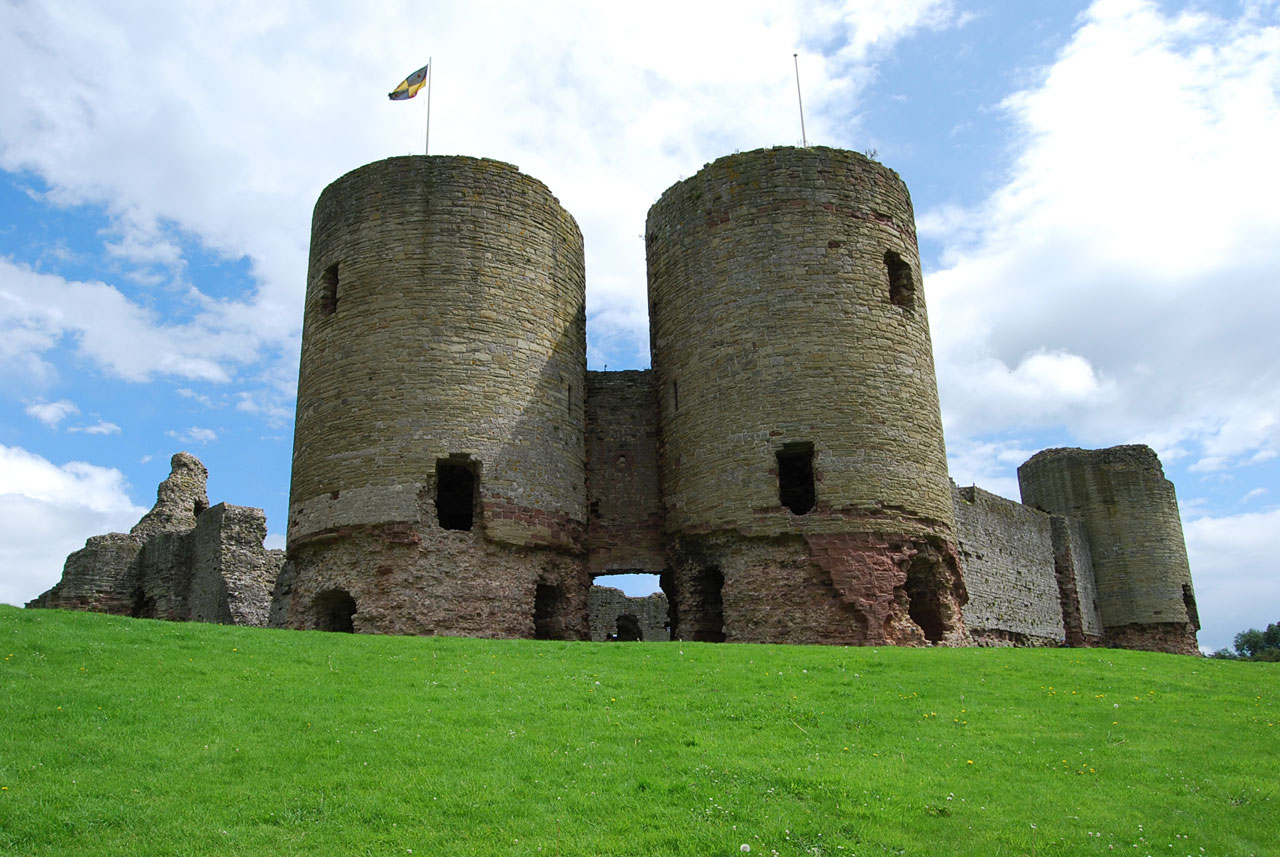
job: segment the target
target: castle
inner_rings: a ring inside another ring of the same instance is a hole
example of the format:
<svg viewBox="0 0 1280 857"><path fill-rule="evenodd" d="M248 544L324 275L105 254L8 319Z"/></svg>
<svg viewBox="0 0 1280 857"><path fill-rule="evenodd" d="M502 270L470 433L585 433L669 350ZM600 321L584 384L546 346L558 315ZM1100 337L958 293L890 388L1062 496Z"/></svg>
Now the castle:
<svg viewBox="0 0 1280 857"><path fill-rule="evenodd" d="M275 580L268 620L273 626L386 633L588 639L592 614L623 608L589 606L595 576L628 572L660 574L670 637L684 640L899 645L1109 645L1194 654L1198 621L1176 499L1154 453L1145 447L1042 451L1018 469L1024 505L950 483L911 203L897 173L855 152L813 147L757 150L721 158L666 191L649 212L646 231L652 369L620 372L586 371L584 244L576 223L544 185L505 163L466 157L398 157L366 165L331 183L315 206L307 283L285 565Z"/></svg>

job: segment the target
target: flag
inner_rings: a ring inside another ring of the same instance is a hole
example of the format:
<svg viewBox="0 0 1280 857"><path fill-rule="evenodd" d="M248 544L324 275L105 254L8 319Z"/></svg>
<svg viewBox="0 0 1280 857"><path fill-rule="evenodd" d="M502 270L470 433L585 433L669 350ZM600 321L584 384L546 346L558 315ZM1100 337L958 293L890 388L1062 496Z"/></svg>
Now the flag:
<svg viewBox="0 0 1280 857"><path fill-rule="evenodd" d="M424 66L410 75L395 88L389 95L390 100L405 100L414 97L420 89L424 86L428 72L428 66Z"/></svg>

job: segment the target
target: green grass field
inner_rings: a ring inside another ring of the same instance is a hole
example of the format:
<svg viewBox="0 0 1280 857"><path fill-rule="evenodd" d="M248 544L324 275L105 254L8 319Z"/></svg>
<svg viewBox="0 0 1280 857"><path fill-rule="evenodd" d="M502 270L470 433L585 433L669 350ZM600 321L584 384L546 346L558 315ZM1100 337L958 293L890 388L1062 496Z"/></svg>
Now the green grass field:
<svg viewBox="0 0 1280 857"><path fill-rule="evenodd" d="M1280 666L1106 650L929 650L658 643L601 644L359 636L170 623L0 606L0 853L7 855L727 855L749 850L756 855L1280 855Z"/></svg>

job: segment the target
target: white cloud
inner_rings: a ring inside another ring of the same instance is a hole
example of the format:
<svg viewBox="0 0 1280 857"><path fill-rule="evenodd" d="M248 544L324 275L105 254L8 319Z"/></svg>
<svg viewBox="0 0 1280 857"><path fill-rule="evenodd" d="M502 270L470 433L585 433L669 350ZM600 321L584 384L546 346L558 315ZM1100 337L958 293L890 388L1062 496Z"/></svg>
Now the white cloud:
<svg viewBox="0 0 1280 857"><path fill-rule="evenodd" d="M71 432L85 433L91 435L107 435L120 433L122 430L120 426L111 422L100 420L97 424L86 426L72 427L68 429Z"/></svg>
<svg viewBox="0 0 1280 857"><path fill-rule="evenodd" d="M99 282L74 282L0 259L0 340L12 337L25 340L26 354L11 349L10 360L40 363L43 355L65 338L73 339L78 352L115 377L130 381L147 381L158 374L220 382L229 380L229 365L257 356L254 339L242 331L227 328L216 318L205 315L188 324L168 324L112 286Z"/></svg>
<svg viewBox="0 0 1280 857"><path fill-rule="evenodd" d="M172 437L186 443L190 443L202 445L216 441L218 437L217 433L210 429L193 426L186 430L181 432L171 430L166 432L167 436Z"/></svg>
<svg viewBox="0 0 1280 857"><path fill-rule="evenodd" d="M41 401L30 404L25 408L25 412L51 428L56 428L61 421L70 415L79 413L79 409L73 402L64 399L53 403Z"/></svg>
<svg viewBox="0 0 1280 857"><path fill-rule="evenodd" d="M1280 617L1273 612L1280 603L1280 576L1276 572L1276 557L1280 555L1280 509L1271 511L1223 517L1204 517L1186 522L1184 527L1202 626L1200 642L1203 647L1214 649L1229 647L1235 634L1249 628L1264 628L1268 623L1280 621Z"/></svg>
<svg viewBox="0 0 1280 857"><path fill-rule="evenodd" d="M0 570L0 602L21 604L58 582L66 555L82 547L88 536L128 530L147 510L130 502L123 475L118 470L80 462L69 462L60 466L18 447L0 446Z"/></svg>
<svg viewBox="0 0 1280 857"><path fill-rule="evenodd" d="M1273 151L1280 127L1280 29L1249 13L1235 21L1196 12L1167 13L1146 0L1099 0L1082 16L1079 28L1036 87L1011 95L1003 104L1018 134L1008 181L974 211L947 207L922 215L920 228L945 242L943 267L926 278L940 387L951 443L1031 427L1068 427L1080 444L1101 445L1146 440L1171 457L1192 456L1200 472L1244 464L1280 448L1280 339L1268 333L1280 326L1280 292L1274 288L1280 257L1280 165Z"/></svg>

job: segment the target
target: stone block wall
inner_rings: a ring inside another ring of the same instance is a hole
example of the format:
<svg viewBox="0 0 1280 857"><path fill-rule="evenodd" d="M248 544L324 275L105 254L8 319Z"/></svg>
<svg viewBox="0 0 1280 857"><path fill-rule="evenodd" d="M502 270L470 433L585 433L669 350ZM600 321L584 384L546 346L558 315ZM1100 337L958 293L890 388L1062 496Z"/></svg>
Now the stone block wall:
<svg viewBox="0 0 1280 857"><path fill-rule="evenodd" d="M336 180L321 195L314 212L301 357L288 533L289 574L276 591L272 617L290 627L582 639L587 636L585 388L585 290L581 232L547 187L508 164L479 158L403 157L371 163Z"/></svg>
<svg viewBox="0 0 1280 857"><path fill-rule="evenodd" d="M668 627L668 605L665 596L661 592L642 597L630 597L617 588L596 585L591 588L588 599L590 618L591 640L601 642L610 640L629 641L665 641L670 639Z"/></svg>
<svg viewBox="0 0 1280 857"><path fill-rule="evenodd" d="M663 512L668 533L667 581L679 638L772 641L959 643L965 638L960 609L965 597L954 550L953 512L910 196L896 173L857 153L815 147L758 150L721 158L672 188L650 209L646 225L652 360L658 406Z"/></svg>
<svg viewBox="0 0 1280 857"><path fill-rule="evenodd" d="M965 626L978 645L1061 645L1066 638L1059 587L1055 569L1055 549L1050 515L975 487L955 488L955 504L960 556L969 600L964 609Z"/></svg>
<svg viewBox="0 0 1280 857"><path fill-rule="evenodd" d="M261 509L220 504L208 509L206 490L207 469L189 453L177 453L171 460L171 475L158 487L156 504L127 535L118 533L88 538L86 547L68 556L60 582L26 606L30 607L89 610L143 618L265 626L271 590L284 558L283 551L263 549L267 521Z"/></svg>
<svg viewBox="0 0 1280 857"><path fill-rule="evenodd" d="M1107 644L1130 648L1198 653L1195 633L1199 625L1175 492L1153 450L1143 445L1129 445L1100 450L1054 449L1039 452L1017 470L1024 504L1081 521L1088 535L1101 618Z"/></svg>
<svg viewBox="0 0 1280 857"><path fill-rule="evenodd" d="M588 524L587 533L588 569L591 574L634 572L659 574L665 566L657 444L657 414L651 370L587 373L586 431Z"/></svg>
<svg viewBox="0 0 1280 857"><path fill-rule="evenodd" d="M1087 533L1083 523L1075 519L1053 514L1051 520L1054 550L1054 564L1061 598L1066 645L1076 647L1102 645L1104 632L1098 603L1095 576Z"/></svg>

